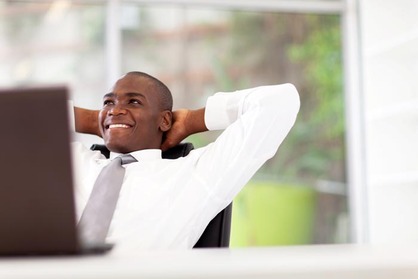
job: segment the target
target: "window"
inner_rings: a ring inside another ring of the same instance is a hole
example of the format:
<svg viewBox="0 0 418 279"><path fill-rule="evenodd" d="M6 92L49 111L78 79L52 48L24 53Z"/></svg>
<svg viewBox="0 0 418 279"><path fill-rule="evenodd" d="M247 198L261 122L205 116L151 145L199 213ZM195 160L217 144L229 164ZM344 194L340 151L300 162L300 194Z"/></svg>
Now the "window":
<svg viewBox="0 0 418 279"><path fill-rule="evenodd" d="M232 246L305 244L310 243L336 243L349 241L348 210L347 206L344 101L340 1L311 1L312 5L302 7L296 3L293 10L281 2L231 1L224 5L218 3L211 6L208 0L203 6L183 4L142 4L137 1L7 1L0 5L1 20L0 39L2 46L0 53L3 62L0 66L0 86L41 83L66 83L70 85L77 104L94 108L99 106L101 97L110 83L106 68L120 68L122 73L133 70L145 71L163 80L173 92L176 108L185 107L196 108L204 105L206 97L218 91L226 91L262 85L290 82L295 84L301 96L302 107L296 124L274 158L268 161L234 202L233 219ZM216 133L204 133L188 138L198 147L216 138ZM111 2L118 2L120 9L109 11L105 6ZM110 49L108 38L116 33L113 43L121 47ZM110 27L105 22L116 18L117 24ZM120 61L106 62L108 57L120 57ZM266 206L272 221L261 210Z"/></svg>

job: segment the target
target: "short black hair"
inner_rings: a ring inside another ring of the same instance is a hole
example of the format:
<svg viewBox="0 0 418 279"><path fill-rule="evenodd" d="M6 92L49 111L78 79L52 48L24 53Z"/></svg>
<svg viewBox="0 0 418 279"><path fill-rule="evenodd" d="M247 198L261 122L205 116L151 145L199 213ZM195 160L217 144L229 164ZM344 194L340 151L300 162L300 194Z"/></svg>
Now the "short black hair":
<svg viewBox="0 0 418 279"><path fill-rule="evenodd" d="M151 81L157 88L157 90L160 96L160 102L162 111L163 110L167 110L172 111L173 104L173 100L171 92L169 89L163 82L156 78L146 73L138 71L132 71L125 74L128 75L134 75L136 76L145 78Z"/></svg>

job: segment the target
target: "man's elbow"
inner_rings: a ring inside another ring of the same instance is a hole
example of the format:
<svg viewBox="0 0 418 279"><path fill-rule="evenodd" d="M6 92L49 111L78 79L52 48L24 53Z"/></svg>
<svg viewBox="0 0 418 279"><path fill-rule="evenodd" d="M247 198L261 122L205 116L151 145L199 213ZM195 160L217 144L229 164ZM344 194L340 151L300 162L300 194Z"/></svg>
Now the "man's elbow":
<svg viewBox="0 0 418 279"><path fill-rule="evenodd" d="M277 118L295 119L299 111L300 107L300 99L299 94L296 88L293 84L289 83L271 86L268 94L268 98L263 99L261 106L267 111L267 110L277 116Z"/></svg>

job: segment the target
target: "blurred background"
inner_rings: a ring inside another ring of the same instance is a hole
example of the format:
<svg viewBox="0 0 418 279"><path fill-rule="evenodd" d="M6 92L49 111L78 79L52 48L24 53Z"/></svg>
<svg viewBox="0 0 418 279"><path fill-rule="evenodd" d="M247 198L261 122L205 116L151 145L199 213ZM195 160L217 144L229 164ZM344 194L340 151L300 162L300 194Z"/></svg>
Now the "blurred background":
<svg viewBox="0 0 418 279"><path fill-rule="evenodd" d="M416 77L418 72L418 2L411 0L392 1L318 0L231 0L227 1L201 0L142 1L138 0L0 0L0 87L67 84L76 105L93 109L100 108L102 97L122 74L132 70L144 71L162 80L172 90L175 108L197 108L203 106L207 97L219 91L229 91L262 85L291 82L297 87L301 98L301 110L294 127L274 158L268 161L234 201L231 242L231 247L393 241L418 240L417 208L418 156L417 140L418 98ZM198 148L213 140L218 134L210 132L187 138ZM96 136L78 136L87 145L102 141Z"/></svg>

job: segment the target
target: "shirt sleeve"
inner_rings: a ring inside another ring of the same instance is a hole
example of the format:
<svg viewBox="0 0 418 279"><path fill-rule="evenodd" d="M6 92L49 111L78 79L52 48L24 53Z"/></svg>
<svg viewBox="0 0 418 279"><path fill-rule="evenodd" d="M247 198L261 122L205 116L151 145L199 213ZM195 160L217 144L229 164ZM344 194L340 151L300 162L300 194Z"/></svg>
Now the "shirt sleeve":
<svg viewBox="0 0 418 279"><path fill-rule="evenodd" d="M300 105L299 95L295 87L291 84L281 84L283 85L264 86L228 93L222 92L216 94L208 99L205 112L205 124L209 130L225 129L215 142L202 149L199 159L196 164L196 170L199 176L204 182L210 195L214 198L223 200L227 205L261 166L274 155L294 124Z"/></svg>

